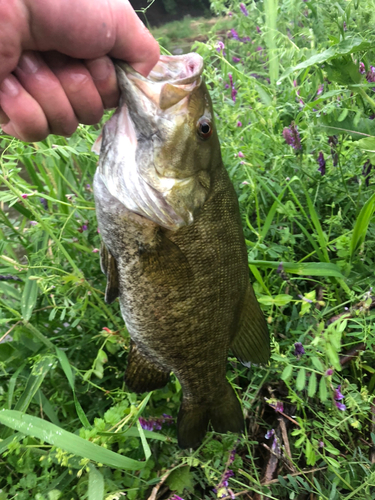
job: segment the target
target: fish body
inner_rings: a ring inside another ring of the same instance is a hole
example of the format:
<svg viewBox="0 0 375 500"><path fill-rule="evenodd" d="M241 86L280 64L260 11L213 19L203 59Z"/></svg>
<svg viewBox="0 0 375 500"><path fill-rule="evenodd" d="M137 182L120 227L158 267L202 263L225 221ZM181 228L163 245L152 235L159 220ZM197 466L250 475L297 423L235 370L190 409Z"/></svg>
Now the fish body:
<svg viewBox="0 0 375 500"><path fill-rule="evenodd" d="M94 181L94 189L98 222L103 243L101 251L101 266L107 277L106 299L109 303L119 296L121 311L131 338L131 349L125 376L128 387L138 393L164 387L172 370L182 386L183 398L178 418L178 441L182 448L199 446L210 420L216 432L243 431L243 417L240 402L226 378L226 365L229 348L242 361L266 362L269 355L269 339L267 326L250 284L246 250L236 194L222 162L209 94L201 76L203 64L197 53L181 56L163 56L147 79L122 64L117 65L118 79L122 95L119 108L104 128L99 164Z"/></svg>

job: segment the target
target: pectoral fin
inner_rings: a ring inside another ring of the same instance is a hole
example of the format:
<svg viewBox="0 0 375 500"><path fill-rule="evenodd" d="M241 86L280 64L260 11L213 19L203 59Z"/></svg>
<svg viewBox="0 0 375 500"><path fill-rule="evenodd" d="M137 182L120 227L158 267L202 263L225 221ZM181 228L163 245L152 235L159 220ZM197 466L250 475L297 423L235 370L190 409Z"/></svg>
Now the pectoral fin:
<svg viewBox="0 0 375 500"><path fill-rule="evenodd" d="M150 391L164 387L167 383L169 379L169 371L164 370L159 366L149 361L139 350L135 343L131 341L131 348L128 360L128 363L125 375L125 384L133 391L139 393Z"/></svg>
<svg viewBox="0 0 375 500"><path fill-rule="evenodd" d="M119 295L119 287L118 274L116 260L108 250L104 243L102 241L100 252L100 263L102 272L106 275L107 279L107 284L105 292L105 301L109 304L113 302Z"/></svg>
<svg viewBox="0 0 375 500"><path fill-rule="evenodd" d="M238 331L231 345L231 349L234 355L242 362L267 363L270 353L270 342L268 328L266 321L255 296L252 286L249 281L249 286L248 286L240 313L240 318Z"/></svg>
<svg viewBox="0 0 375 500"><path fill-rule="evenodd" d="M152 242L139 248L139 255L142 272L148 275L153 281L162 285L168 285L174 283L186 284L192 275L192 270L186 257L179 247L166 236L163 232L159 231Z"/></svg>

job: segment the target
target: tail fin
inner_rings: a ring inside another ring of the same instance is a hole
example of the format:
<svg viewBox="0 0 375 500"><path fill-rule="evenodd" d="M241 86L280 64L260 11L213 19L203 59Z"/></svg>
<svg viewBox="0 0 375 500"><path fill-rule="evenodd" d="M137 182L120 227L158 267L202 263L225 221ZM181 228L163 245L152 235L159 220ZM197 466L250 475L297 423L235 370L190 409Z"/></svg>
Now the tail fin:
<svg viewBox="0 0 375 500"><path fill-rule="evenodd" d="M192 403L186 404L182 402L178 417L177 425L178 443L181 448L195 448L199 446L207 430L208 424L210 420L215 431L221 433L229 432L240 433L244 431L244 420L241 405L233 389L230 384L226 381L219 399L211 402L210 406Z"/></svg>

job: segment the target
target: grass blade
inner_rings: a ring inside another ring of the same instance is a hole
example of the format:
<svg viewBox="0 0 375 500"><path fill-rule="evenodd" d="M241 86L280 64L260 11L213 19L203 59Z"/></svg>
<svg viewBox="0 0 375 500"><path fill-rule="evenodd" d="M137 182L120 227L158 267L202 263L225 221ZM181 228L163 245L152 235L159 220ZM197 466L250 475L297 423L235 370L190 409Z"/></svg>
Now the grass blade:
<svg viewBox="0 0 375 500"><path fill-rule="evenodd" d="M31 416L15 410L2 410L0 413L0 421L2 424L19 431L27 435L32 436L80 457L95 461L107 466L124 470L139 470L145 468L146 462L139 462L119 454L88 441L76 435L62 429L51 423L37 417Z"/></svg>
<svg viewBox="0 0 375 500"><path fill-rule="evenodd" d="M104 479L102 475L99 470L95 468L94 464L89 464L89 475L88 496L88 500L103 500L104 496Z"/></svg>
<svg viewBox="0 0 375 500"><path fill-rule="evenodd" d="M344 278L338 267L334 264L330 263L319 263L315 262L311 263L302 263L282 262L270 261L252 260L248 263L254 266L265 269L269 268L276 269L282 264L283 270L292 274L318 276L331 277Z"/></svg>
<svg viewBox="0 0 375 500"><path fill-rule="evenodd" d="M365 204L362 208L355 223L351 240L350 245L350 255L351 259L362 244L365 240L366 235L370 221L374 213L375 209L375 192Z"/></svg>

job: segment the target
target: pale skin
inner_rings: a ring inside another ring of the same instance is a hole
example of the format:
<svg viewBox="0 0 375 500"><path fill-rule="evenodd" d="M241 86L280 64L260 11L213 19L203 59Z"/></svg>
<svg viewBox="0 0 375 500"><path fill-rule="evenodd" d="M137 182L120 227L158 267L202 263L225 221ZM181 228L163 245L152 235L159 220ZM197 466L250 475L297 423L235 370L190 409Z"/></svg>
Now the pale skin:
<svg viewBox="0 0 375 500"><path fill-rule="evenodd" d="M159 46L140 20L127 0L0 0L0 125L5 133L27 142L43 140L51 133L69 137L76 129L79 123L93 125L101 119L104 109L117 106L119 95L115 71L111 58L121 59L132 65L134 69L146 76L159 59Z"/></svg>

